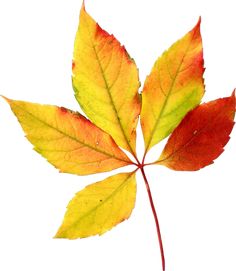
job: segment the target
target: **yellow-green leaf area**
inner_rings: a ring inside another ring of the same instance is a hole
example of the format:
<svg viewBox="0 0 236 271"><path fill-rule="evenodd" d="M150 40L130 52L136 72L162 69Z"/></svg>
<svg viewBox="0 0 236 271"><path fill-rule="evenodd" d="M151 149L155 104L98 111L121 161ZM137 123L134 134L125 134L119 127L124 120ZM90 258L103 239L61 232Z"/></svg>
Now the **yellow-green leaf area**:
<svg viewBox="0 0 236 271"><path fill-rule="evenodd" d="M204 85L203 74L204 70L203 65L203 56L202 41L200 31L200 19L196 26L182 38L172 45L156 62L150 74L146 79L142 95L141 124L145 142L146 152L153 146L169 135L177 126L187 113L199 104L204 93Z"/></svg>
<svg viewBox="0 0 236 271"><path fill-rule="evenodd" d="M86 11L83 5L81 10L79 27L75 39L73 61L73 71L72 80L76 98L82 109L92 122L105 131L110 134L118 145L135 155L136 139L136 127L141 108L140 98L138 92L139 84L138 70L133 59L131 59L126 50L113 35L109 34L100 27Z"/></svg>
<svg viewBox="0 0 236 271"><path fill-rule="evenodd" d="M23 129L28 140L34 145L34 149L47 159L48 161L62 172L83 175L91 174L108 171L130 164L130 160L109 135L94 125L90 121L80 114L64 108L51 105L44 105L21 101L16 101L7 99L7 100Z"/></svg>
<svg viewBox="0 0 236 271"><path fill-rule="evenodd" d="M122 173L112 176L101 181L90 185L86 187L81 191L76 194L67 207L67 211L65 215L64 220L55 237L58 238L66 238L71 239L82 238L95 235L101 235L115 226L119 223L129 218L135 205L136 193L136 187L135 172L131 173Z"/></svg>

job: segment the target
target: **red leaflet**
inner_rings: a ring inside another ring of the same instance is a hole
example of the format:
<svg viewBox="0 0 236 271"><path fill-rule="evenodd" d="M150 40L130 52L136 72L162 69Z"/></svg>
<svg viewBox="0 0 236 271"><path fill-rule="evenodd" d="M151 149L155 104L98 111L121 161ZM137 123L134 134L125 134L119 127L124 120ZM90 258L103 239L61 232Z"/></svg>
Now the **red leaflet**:
<svg viewBox="0 0 236 271"><path fill-rule="evenodd" d="M224 147L230 138L229 136L234 125L235 105L235 90L231 97L218 99L201 105L196 108L186 115L186 116L170 137L159 159L156 163L163 165L174 170L183 171L191 171L198 170L210 164L224 151Z"/></svg>

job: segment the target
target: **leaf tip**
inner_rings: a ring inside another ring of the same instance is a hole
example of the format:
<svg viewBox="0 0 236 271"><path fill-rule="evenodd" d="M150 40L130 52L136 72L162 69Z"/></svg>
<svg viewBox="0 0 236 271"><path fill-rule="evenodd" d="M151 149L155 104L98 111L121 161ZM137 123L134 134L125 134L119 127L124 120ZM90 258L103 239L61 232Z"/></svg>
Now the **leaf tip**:
<svg viewBox="0 0 236 271"><path fill-rule="evenodd" d="M235 112L236 110L236 94L235 93L236 89L234 89L232 93L231 97L233 100L235 109L234 107Z"/></svg>
<svg viewBox="0 0 236 271"><path fill-rule="evenodd" d="M200 31L201 23L202 19L200 15L196 24L190 32L195 33L199 33L200 35Z"/></svg>
<svg viewBox="0 0 236 271"><path fill-rule="evenodd" d="M85 15L83 14L87 14L85 6L85 1L83 0L82 3L80 11L80 18L83 16Z"/></svg>
<svg viewBox="0 0 236 271"><path fill-rule="evenodd" d="M201 25L201 21L202 19L200 15L197 23L197 25L201 26L199 25Z"/></svg>
<svg viewBox="0 0 236 271"><path fill-rule="evenodd" d="M82 8L85 12L85 0L83 0L82 3L81 10Z"/></svg>
<svg viewBox="0 0 236 271"><path fill-rule="evenodd" d="M3 95L0 95L0 97L1 97L9 104L10 104L12 100L8 98Z"/></svg>
<svg viewBox="0 0 236 271"><path fill-rule="evenodd" d="M232 93L232 97L235 97L235 94L236 88L235 88Z"/></svg>
<svg viewBox="0 0 236 271"><path fill-rule="evenodd" d="M200 28L202 19L200 15L198 19L198 20L194 28L193 29L194 33L196 31L198 31L200 32Z"/></svg>

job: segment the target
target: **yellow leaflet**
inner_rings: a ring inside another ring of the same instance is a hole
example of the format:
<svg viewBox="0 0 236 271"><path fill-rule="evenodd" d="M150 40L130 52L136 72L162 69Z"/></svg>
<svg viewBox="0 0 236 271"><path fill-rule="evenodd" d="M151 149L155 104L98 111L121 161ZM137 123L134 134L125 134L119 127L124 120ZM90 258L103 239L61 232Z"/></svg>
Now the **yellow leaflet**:
<svg viewBox="0 0 236 271"><path fill-rule="evenodd" d="M203 56L202 41L200 31L200 19L195 27L181 39L171 46L156 62L150 74L145 81L142 97L141 123L146 147L146 152L153 146L169 135L180 122L186 114L189 111L199 104L204 93L204 87L203 74L204 70L203 65Z"/></svg>
<svg viewBox="0 0 236 271"><path fill-rule="evenodd" d="M34 146L36 151L40 153L44 157L52 164L62 172L84 175L112 170L132 163L129 159L119 148L111 137L111 136L99 129L83 116L79 114L62 107L47 105L43 105L21 101L17 101L6 99L10 105L12 110L18 119L28 139Z"/></svg>
<svg viewBox="0 0 236 271"><path fill-rule="evenodd" d="M138 71L133 59L130 58L124 47L116 39L113 35L110 35L99 26L90 16L85 10L83 4L80 15L80 22L74 45L73 72L72 80L76 98L81 106L83 110L90 119L94 123L112 136L118 145L134 154L135 154L136 132L136 128L141 106L138 91L140 85L138 77Z"/></svg>
<svg viewBox="0 0 236 271"><path fill-rule="evenodd" d="M106 232L119 223L129 218L135 205L136 193L136 187L135 172L131 173L123 173L115 175L104 180L90 185L81 191L77 193L75 197L70 202L67 208L67 211L65 215L64 220L55 237L58 238L64 238L73 239L86 237L99 234L100 235Z"/></svg>

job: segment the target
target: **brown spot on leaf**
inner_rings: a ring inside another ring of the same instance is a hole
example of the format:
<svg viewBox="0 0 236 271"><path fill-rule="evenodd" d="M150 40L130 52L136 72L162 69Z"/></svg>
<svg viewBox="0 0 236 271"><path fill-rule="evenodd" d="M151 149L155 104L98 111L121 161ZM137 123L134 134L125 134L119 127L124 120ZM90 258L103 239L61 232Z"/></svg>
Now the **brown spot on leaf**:
<svg viewBox="0 0 236 271"><path fill-rule="evenodd" d="M68 112L68 109L64 107L60 107L59 109L60 113L65 114Z"/></svg>
<svg viewBox="0 0 236 271"><path fill-rule="evenodd" d="M72 61L72 72L75 68L75 66L76 66L74 61Z"/></svg>

